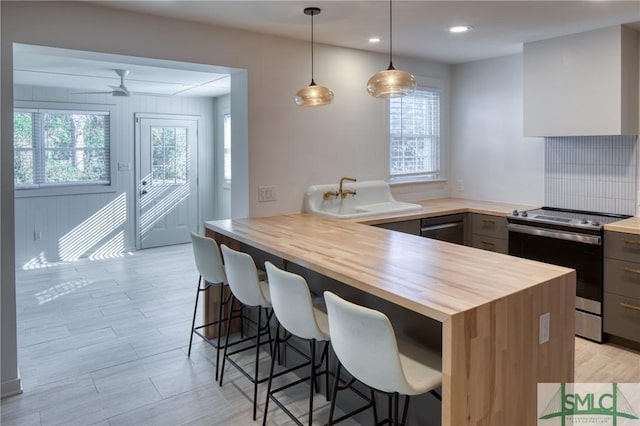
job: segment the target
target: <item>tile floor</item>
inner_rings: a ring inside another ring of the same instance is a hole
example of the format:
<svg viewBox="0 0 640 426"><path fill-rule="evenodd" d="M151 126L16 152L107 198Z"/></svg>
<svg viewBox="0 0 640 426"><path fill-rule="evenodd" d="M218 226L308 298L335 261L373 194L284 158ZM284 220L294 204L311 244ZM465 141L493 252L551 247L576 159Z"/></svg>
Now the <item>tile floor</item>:
<svg viewBox="0 0 640 426"><path fill-rule="evenodd" d="M215 350L195 336L191 358L186 357L197 275L193 260L191 244L139 251L119 258L94 261L88 260L17 272L17 307L19 364L24 388L23 394L1 400L1 422L2 426L25 425L240 425L251 424L251 384L231 367L226 368L224 387L215 384ZM293 412L299 415L307 413L305 392L287 394ZM269 425L291 424L289 418L270 404ZM318 425L325 417L329 407L322 396L316 399ZM260 422L265 395L263 390L259 395L259 418ZM262 371L268 371L268 355L264 353Z"/></svg>
<svg viewBox="0 0 640 426"><path fill-rule="evenodd" d="M140 251L114 259L88 260L17 272L18 351L24 394L3 399L1 405L1 424L5 426L22 425L97 425L104 426L127 425L237 425L258 424L251 421L251 384L231 368L226 370L224 387L220 387L214 382L215 350L195 337L191 358L186 356L197 274L190 244ZM599 345L576 338L576 381L640 381L640 354L611 345ZM307 409L306 392L292 391L287 394L288 403L296 414L303 415ZM271 405L269 425L291 424L291 420ZM326 418L328 407L322 396L316 399L318 425ZM258 397L262 408L264 399L264 385ZM351 421L342 424L358 424Z"/></svg>

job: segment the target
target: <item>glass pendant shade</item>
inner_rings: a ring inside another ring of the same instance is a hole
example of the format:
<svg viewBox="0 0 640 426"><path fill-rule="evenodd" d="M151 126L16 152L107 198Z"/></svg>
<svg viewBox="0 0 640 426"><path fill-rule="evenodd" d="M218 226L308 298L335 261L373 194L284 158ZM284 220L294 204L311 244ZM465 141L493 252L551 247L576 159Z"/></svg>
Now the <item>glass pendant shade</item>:
<svg viewBox="0 0 640 426"><path fill-rule="evenodd" d="M314 53L313 49L314 45L313 28L313 16L320 14L320 9L316 7L309 7L304 9L304 14L311 16L311 83L307 86L299 90L296 94L294 100L297 106L306 107L322 106L332 103L335 94L327 87L317 85L314 80L313 74L314 64Z"/></svg>
<svg viewBox="0 0 640 426"><path fill-rule="evenodd" d="M393 33L392 26L393 21L392 14L392 0L389 0L389 67L385 70L376 73L368 80L366 88L369 94L377 98L390 98L401 97L410 94L416 89L417 85L415 77L406 71L396 70L393 66L393 60L392 37Z"/></svg>
<svg viewBox="0 0 640 426"><path fill-rule="evenodd" d="M327 87L317 85L313 80L309 86L304 87L297 92L295 96L295 101L296 105L303 107L320 106L330 104L334 97L334 93Z"/></svg>
<svg viewBox="0 0 640 426"><path fill-rule="evenodd" d="M416 89L417 85L415 77L406 71L396 70L391 66L387 69L379 72L373 75L368 81L367 86L367 90L369 94L377 98L391 98L404 96L411 93Z"/></svg>

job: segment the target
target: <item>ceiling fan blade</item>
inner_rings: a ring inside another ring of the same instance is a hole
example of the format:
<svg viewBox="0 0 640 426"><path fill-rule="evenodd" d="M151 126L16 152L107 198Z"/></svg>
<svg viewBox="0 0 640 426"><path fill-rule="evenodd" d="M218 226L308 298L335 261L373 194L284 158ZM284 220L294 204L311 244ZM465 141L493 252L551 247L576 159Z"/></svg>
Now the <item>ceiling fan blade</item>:
<svg viewBox="0 0 640 426"><path fill-rule="evenodd" d="M134 95L150 96L161 97L171 97L174 95L170 94L164 94L148 92L144 92L130 91L129 94Z"/></svg>
<svg viewBox="0 0 640 426"><path fill-rule="evenodd" d="M112 91L100 91L96 92L76 92L70 93L74 95L83 94L112 94Z"/></svg>

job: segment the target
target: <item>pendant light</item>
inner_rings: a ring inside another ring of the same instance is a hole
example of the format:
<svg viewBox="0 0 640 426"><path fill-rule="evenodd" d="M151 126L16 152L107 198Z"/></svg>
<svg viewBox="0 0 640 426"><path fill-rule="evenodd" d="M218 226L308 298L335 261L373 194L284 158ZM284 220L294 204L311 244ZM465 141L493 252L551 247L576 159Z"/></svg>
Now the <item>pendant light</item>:
<svg viewBox="0 0 640 426"><path fill-rule="evenodd" d="M392 58L392 0L389 0L389 12L390 22L389 27L390 31L389 44L389 51L390 63L388 68L373 75L369 80L367 84L367 90L369 94L377 98L391 98L404 96L413 92L417 85L415 77L406 71L397 70L393 67Z"/></svg>
<svg viewBox="0 0 640 426"><path fill-rule="evenodd" d="M326 87L317 85L314 80L314 63L313 50L314 46L313 29L313 16L318 15L321 10L316 7L309 7L304 9L304 14L311 16L311 81L310 85L303 88L298 91L295 96L295 101L296 105L304 107L317 106L323 106L331 103L334 97L334 95L332 91Z"/></svg>

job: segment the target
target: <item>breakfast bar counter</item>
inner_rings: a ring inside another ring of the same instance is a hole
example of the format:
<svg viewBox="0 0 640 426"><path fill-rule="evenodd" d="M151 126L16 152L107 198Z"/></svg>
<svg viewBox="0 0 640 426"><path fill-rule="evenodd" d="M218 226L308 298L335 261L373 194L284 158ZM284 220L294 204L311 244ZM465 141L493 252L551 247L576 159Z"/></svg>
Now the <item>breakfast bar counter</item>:
<svg viewBox="0 0 640 426"><path fill-rule="evenodd" d="M205 223L206 233L218 242L237 247L246 245L339 282L431 319L440 324L443 378L442 391L442 425L536 425L537 382L573 382L574 367L574 329L575 272L569 269L396 232L347 221L334 220L306 214L292 214L270 217L212 221ZM539 316L550 312L548 340L540 343Z"/></svg>

